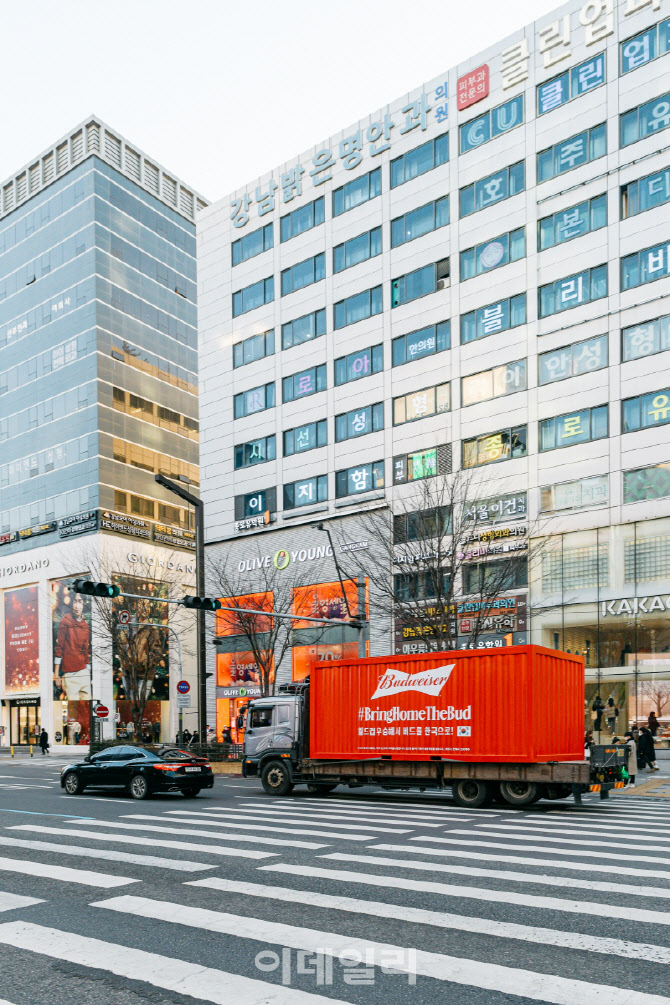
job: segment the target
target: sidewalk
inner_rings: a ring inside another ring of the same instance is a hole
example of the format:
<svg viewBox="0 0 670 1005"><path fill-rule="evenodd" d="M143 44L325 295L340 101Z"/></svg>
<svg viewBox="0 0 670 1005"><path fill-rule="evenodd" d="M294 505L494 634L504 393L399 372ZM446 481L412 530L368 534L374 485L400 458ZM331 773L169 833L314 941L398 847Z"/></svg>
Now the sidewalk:
<svg viewBox="0 0 670 1005"><path fill-rule="evenodd" d="M37 744L33 748L33 759L38 757L43 759L54 756L59 757L66 757L70 760L81 760L89 751L89 745L51 745L47 755L42 755L41 749ZM30 746L24 745L14 745L14 759L31 760L30 750ZM0 749L0 760L8 759L11 760L12 756L10 746L2 746Z"/></svg>

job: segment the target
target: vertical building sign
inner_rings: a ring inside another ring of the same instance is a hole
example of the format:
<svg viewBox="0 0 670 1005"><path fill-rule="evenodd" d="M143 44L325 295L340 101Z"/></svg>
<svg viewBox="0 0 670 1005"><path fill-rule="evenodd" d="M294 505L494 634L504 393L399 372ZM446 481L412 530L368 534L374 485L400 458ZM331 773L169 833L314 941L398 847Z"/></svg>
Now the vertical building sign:
<svg viewBox="0 0 670 1005"><path fill-rule="evenodd" d="M38 592L36 586L29 586L7 591L4 595L5 681L5 690L7 694L34 691L39 690L39 643L38 620Z"/></svg>
<svg viewBox="0 0 670 1005"><path fill-rule="evenodd" d="M459 111L464 109L486 98L489 93L489 66L485 64L474 69L457 80L457 107Z"/></svg>

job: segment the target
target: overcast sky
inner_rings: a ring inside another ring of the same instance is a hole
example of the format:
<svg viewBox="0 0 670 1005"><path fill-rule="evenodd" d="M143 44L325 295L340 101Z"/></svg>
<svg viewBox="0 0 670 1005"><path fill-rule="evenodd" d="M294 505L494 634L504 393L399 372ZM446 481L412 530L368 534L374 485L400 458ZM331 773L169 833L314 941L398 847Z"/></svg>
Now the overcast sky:
<svg viewBox="0 0 670 1005"><path fill-rule="evenodd" d="M92 112L213 201L469 57L560 5L560 0L323 0L93 0L34 0L23 4L2 2L1 117L0 178L8 177Z"/></svg>

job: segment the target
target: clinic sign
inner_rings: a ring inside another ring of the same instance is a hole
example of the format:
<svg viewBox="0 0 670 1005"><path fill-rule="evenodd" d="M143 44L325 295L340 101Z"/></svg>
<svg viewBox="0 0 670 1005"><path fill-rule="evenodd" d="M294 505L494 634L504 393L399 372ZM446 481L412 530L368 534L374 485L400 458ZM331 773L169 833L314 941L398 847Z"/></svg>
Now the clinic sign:
<svg viewBox="0 0 670 1005"><path fill-rule="evenodd" d="M457 81L457 109L460 111L486 98L489 93L489 66L485 64L460 77Z"/></svg>
<svg viewBox="0 0 670 1005"><path fill-rule="evenodd" d="M601 617L614 616L627 616L658 611L663 612L670 611L670 596L652 596L648 597L626 598L617 600L601 602Z"/></svg>

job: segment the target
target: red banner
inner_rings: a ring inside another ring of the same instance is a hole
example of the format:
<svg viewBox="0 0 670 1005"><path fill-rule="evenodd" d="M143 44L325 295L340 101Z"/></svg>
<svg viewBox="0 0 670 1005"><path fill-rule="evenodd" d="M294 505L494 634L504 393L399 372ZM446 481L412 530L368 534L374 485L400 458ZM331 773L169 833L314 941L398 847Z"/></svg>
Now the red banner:
<svg viewBox="0 0 670 1005"><path fill-rule="evenodd" d="M5 693L21 693L39 690L39 641L38 618L38 591L36 586L28 586L5 592L4 597L5 657Z"/></svg>

